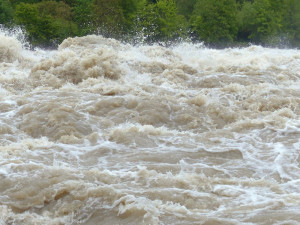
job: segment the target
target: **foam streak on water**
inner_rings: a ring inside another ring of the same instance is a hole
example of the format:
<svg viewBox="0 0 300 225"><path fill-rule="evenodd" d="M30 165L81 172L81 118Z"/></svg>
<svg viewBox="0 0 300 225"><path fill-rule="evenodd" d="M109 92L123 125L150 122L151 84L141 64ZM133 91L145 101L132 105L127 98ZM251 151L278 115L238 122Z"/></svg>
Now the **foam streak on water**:
<svg viewBox="0 0 300 225"><path fill-rule="evenodd" d="M0 41L0 224L207 224L300 224L300 50L269 49L257 46L219 50L208 49L200 45L183 44L170 48L155 46L131 46L97 36L67 39L55 51L27 50L13 37L5 36L2 31Z"/></svg>

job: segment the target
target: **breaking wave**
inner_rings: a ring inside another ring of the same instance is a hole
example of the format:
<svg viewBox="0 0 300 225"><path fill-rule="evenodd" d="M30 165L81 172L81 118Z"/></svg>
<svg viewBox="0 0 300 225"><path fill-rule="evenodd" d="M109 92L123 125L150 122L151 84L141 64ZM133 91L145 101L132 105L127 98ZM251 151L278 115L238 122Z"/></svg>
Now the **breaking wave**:
<svg viewBox="0 0 300 225"><path fill-rule="evenodd" d="M200 45L184 43L169 48L153 45L134 46L94 35L67 39L55 50L29 49L13 35L0 30L0 201L0 224L255 224L300 224L299 196L300 164L300 51L291 49L276 49L253 46L245 48L210 49Z"/></svg>

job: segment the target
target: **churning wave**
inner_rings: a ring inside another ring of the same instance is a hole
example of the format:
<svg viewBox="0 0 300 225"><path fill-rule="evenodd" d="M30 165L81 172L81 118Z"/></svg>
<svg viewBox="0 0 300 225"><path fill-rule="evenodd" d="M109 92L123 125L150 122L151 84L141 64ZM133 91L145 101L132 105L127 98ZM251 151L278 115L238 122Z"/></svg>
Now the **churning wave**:
<svg viewBox="0 0 300 225"><path fill-rule="evenodd" d="M184 43L171 47L123 44L115 40L93 35L66 39L56 50L29 49L13 35L1 31L0 38L0 224L207 224L300 224L300 155L300 51L291 49L274 49L255 46L219 50L206 48L202 45Z"/></svg>

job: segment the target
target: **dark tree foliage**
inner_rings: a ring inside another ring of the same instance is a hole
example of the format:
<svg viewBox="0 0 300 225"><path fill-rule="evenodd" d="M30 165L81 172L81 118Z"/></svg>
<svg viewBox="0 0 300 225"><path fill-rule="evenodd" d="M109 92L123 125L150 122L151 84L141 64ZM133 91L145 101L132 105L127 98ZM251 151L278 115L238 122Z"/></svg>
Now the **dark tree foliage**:
<svg viewBox="0 0 300 225"><path fill-rule="evenodd" d="M106 37L111 37L119 39L121 38L124 32L126 20L121 6L121 0L93 0L93 22L97 28L97 32L100 34L104 35Z"/></svg>
<svg viewBox="0 0 300 225"><path fill-rule="evenodd" d="M176 5L178 9L178 12L180 15L184 15L186 19L189 19L191 17L194 7L196 3L196 0L176 0Z"/></svg>
<svg viewBox="0 0 300 225"><path fill-rule="evenodd" d="M17 23L23 25L26 29L29 36L30 41L35 45L35 44L46 45L48 44L49 40L55 39L55 35L54 33L55 27L51 20L51 16L44 16L42 17L39 12L39 10L36 4L22 3L21 3L16 6L16 17L15 19Z"/></svg>
<svg viewBox="0 0 300 225"><path fill-rule="evenodd" d="M138 19L138 25L139 29L143 34L143 38L145 42L149 43L153 43L158 41L166 43L169 41L174 41L181 37L185 37L186 34L185 21L184 17L178 14L175 2L172 0L158 0L156 4L149 4L145 5L143 9L139 12Z"/></svg>
<svg viewBox="0 0 300 225"><path fill-rule="evenodd" d="M10 0L10 1L13 5L17 5L21 3L26 3L31 4L40 2L43 0Z"/></svg>
<svg viewBox="0 0 300 225"><path fill-rule="evenodd" d="M91 34L100 34L106 37L110 37L125 41L137 40L148 43L169 43L173 41L189 39L195 41L203 41L211 46L220 47L232 46L238 43L253 43L270 46L285 47L285 46L300 47L300 0L0 0L0 24L7 26L21 25L25 28L28 36L33 45L48 46L54 46L58 44L64 39L70 36L81 36Z"/></svg>
<svg viewBox="0 0 300 225"><path fill-rule="evenodd" d="M282 32L286 35L289 42L290 43L295 46L300 46L300 1L298 0L285 0L283 17L282 18Z"/></svg>
<svg viewBox="0 0 300 225"><path fill-rule="evenodd" d="M193 15L190 22L195 38L202 40L210 44L220 46L225 46L232 43L235 39L238 31L237 20L237 8L235 0L220 0L216 1L206 0L198 0L194 8Z"/></svg>
<svg viewBox="0 0 300 225"><path fill-rule="evenodd" d="M76 1L72 9L73 10L74 18L74 22L77 26L79 28L78 31L77 35L79 36L83 36L88 34L95 33L96 27L93 21L94 21L93 12L93 1L91 0L76 0Z"/></svg>
<svg viewBox="0 0 300 225"><path fill-rule="evenodd" d="M63 0L61 1L68 5L72 7L76 5L77 1L78 0ZM58 2L59 2L59 0L55 0Z"/></svg>
<svg viewBox="0 0 300 225"><path fill-rule="evenodd" d="M11 4L9 0L0 0L0 22L1 24L5 24L7 25L11 23L13 19L13 16L14 12Z"/></svg>
<svg viewBox="0 0 300 225"><path fill-rule="evenodd" d="M63 2L47 1L37 3L33 4L25 3L21 3L16 6L15 17L15 21L19 24L24 26L28 34L29 38L33 45L51 46L59 43L66 37L75 35L77 30L76 26L72 21L72 15L71 8Z"/></svg>
<svg viewBox="0 0 300 225"><path fill-rule="evenodd" d="M239 13L239 38L243 40L250 41L259 44L271 45L275 46L279 44L282 40L284 27L283 26L283 20L286 6L282 0L256 0L253 2L246 2Z"/></svg>

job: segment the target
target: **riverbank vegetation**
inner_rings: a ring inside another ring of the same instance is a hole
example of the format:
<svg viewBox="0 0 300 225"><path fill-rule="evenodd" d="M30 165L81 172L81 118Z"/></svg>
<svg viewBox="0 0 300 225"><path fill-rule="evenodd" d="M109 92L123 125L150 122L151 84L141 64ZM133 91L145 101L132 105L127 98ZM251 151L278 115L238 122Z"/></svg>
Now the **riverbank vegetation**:
<svg viewBox="0 0 300 225"><path fill-rule="evenodd" d="M97 34L127 42L152 44L153 43L169 44L178 41L187 40L197 42L201 42L214 47L223 47L243 45L250 43L276 47L300 47L300 0L294 0L55 0L0 0L0 23L8 27L20 26L25 29L29 40L33 46L54 47L67 37L80 36L91 34Z"/></svg>

